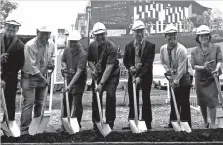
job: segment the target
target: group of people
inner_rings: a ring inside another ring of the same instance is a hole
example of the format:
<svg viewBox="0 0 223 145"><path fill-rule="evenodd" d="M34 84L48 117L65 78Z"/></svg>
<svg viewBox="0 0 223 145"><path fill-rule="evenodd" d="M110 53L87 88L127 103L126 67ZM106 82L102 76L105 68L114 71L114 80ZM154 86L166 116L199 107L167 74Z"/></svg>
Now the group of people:
<svg viewBox="0 0 223 145"><path fill-rule="evenodd" d="M22 103L21 122L20 130L22 135L28 134L29 126L32 120L32 111L34 105L34 117L40 117L43 103L44 93L49 83L46 76L48 69L52 69L51 67L54 63L54 42L50 39L51 31L48 26L37 27L37 36L24 45L16 36L19 29L20 23L14 20L7 20L4 27L4 31L1 35L1 83L4 90L9 118L9 122L11 122L11 126L16 126L15 119L15 101L17 86L17 76L20 69L21 71L21 85L24 99ZM105 114L106 120L112 130L113 129L116 116L116 89L119 83L120 71L118 57L118 49L114 43L107 38L107 29L103 23L98 22L93 25L93 31L94 41L90 43L86 52L80 44L81 36L79 32L75 30L70 33L67 39L68 44L63 53L61 60L62 74L67 80L67 86L63 92L68 92L69 101L69 105L73 106L72 117L76 117L81 129L81 120L83 112L82 99L87 78L87 64L91 70L92 78L92 115L93 129L97 129L96 122L99 122L99 114L97 104L96 92L99 92L102 101L103 92L106 91L106 110ZM222 58L221 50L219 46L210 43L211 37L211 32L209 28L203 25L198 28L196 40L199 45L191 52L191 63L188 63L187 50L184 46L177 41L177 28L171 24L165 28L164 34L167 44L163 45L160 50L160 55L161 63L169 76L170 84L174 91L176 97L177 105L180 111L180 119L188 121L191 127L191 118L189 98L191 85L184 85L183 79L186 75L190 66L195 70L195 82L198 100L204 121L204 127L216 128L215 122L216 114L216 106L219 106L217 88L212 73L220 74ZM152 112L150 94L153 76L153 63L155 55L155 44L144 38L146 26L142 21L138 20L133 23L132 29L134 39L126 45L124 55L123 62L129 73L128 83L129 103L129 111L128 120L134 119L133 83L136 83L137 108L139 113L139 90L142 89L142 118L145 122L148 129L152 129ZM171 96L171 105L170 120L176 120L176 114L173 105L173 101ZM65 96L64 97L61 117L67 117ZM211 124L207 120L207 108L210 110ZM172 128L171 122L166 127ZM65 130L62 125L61 130ZM213 60L216 60L212 63L209 63ZM129 129L129 125L125 127Z"/></svg>

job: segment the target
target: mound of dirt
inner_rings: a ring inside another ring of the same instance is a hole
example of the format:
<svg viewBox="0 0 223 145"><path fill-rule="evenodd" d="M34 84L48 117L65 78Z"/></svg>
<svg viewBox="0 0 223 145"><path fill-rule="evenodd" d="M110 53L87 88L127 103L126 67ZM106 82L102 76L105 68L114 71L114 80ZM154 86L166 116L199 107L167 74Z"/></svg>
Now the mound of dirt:
<svg viewBox="0 0 223 145"><path fill-rule="evenodd" d="M211 130L207 129L209 130L194 130L190 133L183 132L167 131L152 131L144 133L137 134L133 134L131 131L123 132L114 132L116 131L111 132L108 136L104 137L98 132L97 131L89 130L82 131L73 135L69 135L69 134L65 132L61 133L47 133L39 134L34 136L24 135L20 137L16 138L11 137L3 136L1 138L2 143L61 143L94 142L204 142L223 141L223 129L219 129Z"/></svg>

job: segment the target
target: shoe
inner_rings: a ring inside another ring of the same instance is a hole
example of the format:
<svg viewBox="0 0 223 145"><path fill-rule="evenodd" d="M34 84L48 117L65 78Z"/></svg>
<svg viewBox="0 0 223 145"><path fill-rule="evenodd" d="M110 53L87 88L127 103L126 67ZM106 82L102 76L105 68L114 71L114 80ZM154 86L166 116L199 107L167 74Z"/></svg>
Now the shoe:
<svg viewBox="0 0 223 145"><path fill-rule="evenodd" d="M66 131L64 127L62 127L58 129L57 128L56 132L61 133Z"/></svg>
<svg viewBox="0 0 223 145"><path fill-rule="evenodd" d="M114 122L113 121L110 121L106 123L109 124L109 125L111 129L112 130L114 126Z"/></svg>
<svg viewBox="0 0 223 145"><path fill-rule="evenodd" d="M29 134L28 130L23 130L22 132L21 130L21 135L28 135Z"/></svg>
<svg viewBox="0 0 223 145"><path fill-rule="evenodd" d="M169 124L166 126L163 127L168 129L169 128L173 128L172 124Z"/></svg>
<svg viewBox="0 0 223 145"><path fill-rule="evenodd" d="M152 123L146 123L147 128L148 130L152 129L151 124Z"/></svg>
<svg viewBox="0 0 223 145"><path fill-rule="evenodd" d="M206 129L210 128L211 124L209 123L208 123L203 127Z"/></svg>
<svg viewBox="0 0 223 145"><path fill-rule="evenodd" d="M122 127L122 130L130 130L130 125L129 124L126 126Z"/></svg>

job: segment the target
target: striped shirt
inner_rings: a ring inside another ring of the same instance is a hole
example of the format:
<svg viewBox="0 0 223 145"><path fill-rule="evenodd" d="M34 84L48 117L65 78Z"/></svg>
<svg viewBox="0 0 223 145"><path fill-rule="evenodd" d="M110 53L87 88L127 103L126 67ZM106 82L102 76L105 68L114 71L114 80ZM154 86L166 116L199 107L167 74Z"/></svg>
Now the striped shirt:
<svg viewBox="0 0 223 145"><path fill-rule="evenodd" d="M54 51L54 44L50 39L45 47L38 42L37 37L36 37L26 43L25 46L24 50L25 60L24 67L23 65L22 71L27 74L34 75L39 74L37 73L45 74L47 71L47 67L49 60L53 57Z"/></svg>
<svg viewBox="0 0 223 145"><path fill-rule="evenodd" d="M172 62L171 64L173 69L177 70L176 71L175 75L173 75L174 84L175 83L179 84L179 82L184 73L186 73L186 62L188 61L187 58L187 50L182 44L178 43L177 44L171 51ZM160 50L160 55L161 63L164 67L166 71L170 71L171 69L168 52L167 44L166 44L162 46Z"/></svg>

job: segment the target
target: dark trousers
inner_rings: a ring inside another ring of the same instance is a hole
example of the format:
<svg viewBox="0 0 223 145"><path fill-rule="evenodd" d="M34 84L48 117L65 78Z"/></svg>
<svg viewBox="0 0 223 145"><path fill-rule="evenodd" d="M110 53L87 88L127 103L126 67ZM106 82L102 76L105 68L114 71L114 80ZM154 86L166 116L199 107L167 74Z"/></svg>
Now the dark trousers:
<svg viewBox="0 0 223 145"><path fill-rule="evenodd" d="M136 89L137 107L138 115L139 113L139 93L140 87L141 84L142 92L142 118L146 123L148 128L152 127L151 126L152 118L152 112L150 96L151 87L152 81L152 77L150 77L148 76L141 80L141 81L140 85L137 86ZM129 102L129 110L130 108L128 119L134 119L134 106L133 93L133 89L132 78L129 74L128 82L128 86Z"/></svg>
<svg viewBox="0 0 223 145"><path fill-rule="evenodd" d="M70 93L68 94L69 106L71 114L71 117L74 118L76 117L80 126L82 125L80 125L81 121L83 112L82 99L83 93L78 93L74 94ZM64 112L63 117L67 117L66 99L65 95L64 93L63 104L63 108ZM73 108L73 113L72 110L72 106Z"/></svg>
<svg viewBox="0 0 223 145"><path fill-rule="evenodd" d="M15 110L16 108L15 103L17 88L18 79L17 81L17 75L12 75L14 76L9 76L5 79L5 83L6 83L4 92L6 104L8 113L8 117L10 121L16 120L15 119ZM4 121L5 119L5 114L3 119Z"/></svg>
<svg viewBox="0 0 223 145"><path fill-rule="evenodd" d="M174 92L177 104L178 109L180 116L180 120L183 121L188 121L188 123L190 126L191 128L191 117L190 104L189 100L190 92L190 87L179 87L175 89ZM176 114L173 101L171 92L170 94L171 94L170 104L171 104L170 121L173 120L177 120L176 115Z"/></svg>
<svg viewBox="0 0 223 145"><path fill-rule="evenodd" d="M103 87L103 91L106 91L106 109L105 113L106 121L110 126L111 127L113 127L116 116L116 89L118 85L119 81L119 76L115 76L111 78L109 78L106 82L104 86ZM99 122L100 119L98 109L97 96L95 91L94 90L95 86L93 81L92 83L92 87L93 91L92 90L93 95L92 102L92 120L95 125L95 122ZM100 97L100 100L102 108L103 108L102 101L102 94L98 97Z"/></svg>

